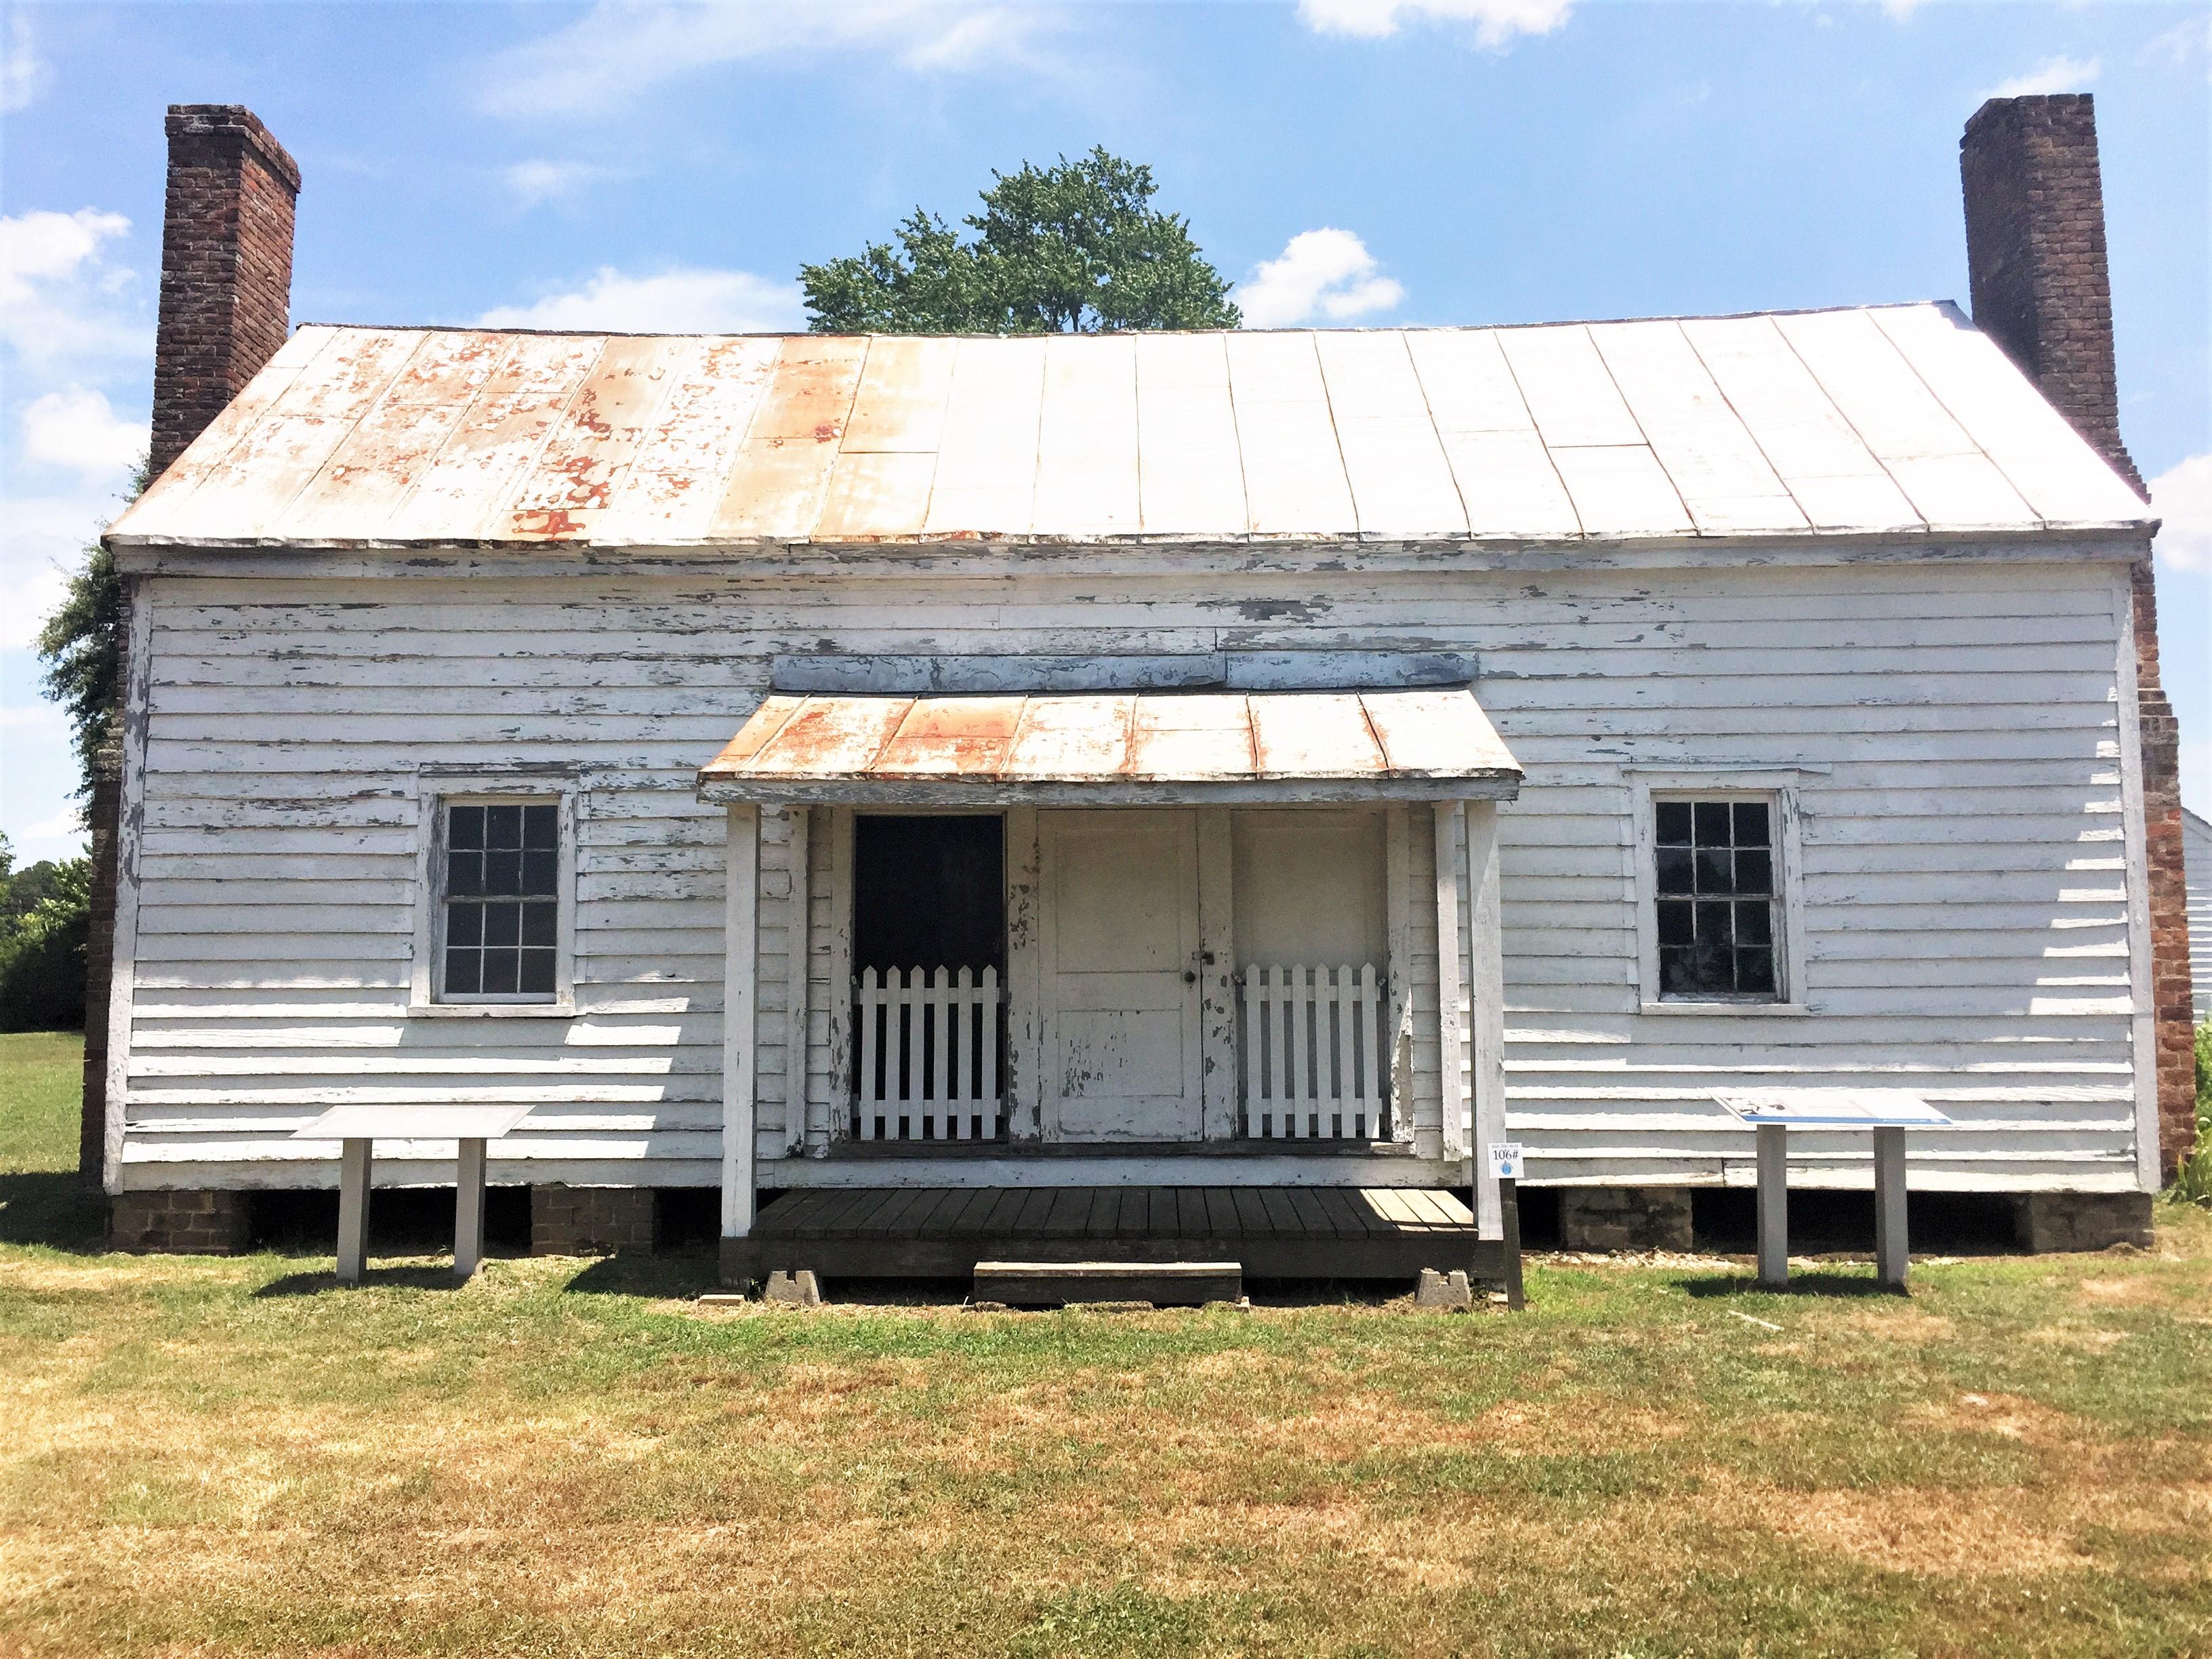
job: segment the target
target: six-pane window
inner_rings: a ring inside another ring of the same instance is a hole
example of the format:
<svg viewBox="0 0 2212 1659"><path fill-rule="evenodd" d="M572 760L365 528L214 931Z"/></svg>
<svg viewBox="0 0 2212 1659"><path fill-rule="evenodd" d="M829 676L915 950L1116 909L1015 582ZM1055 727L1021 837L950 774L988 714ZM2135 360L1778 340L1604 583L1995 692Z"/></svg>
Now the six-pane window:
<svg viewBox="0 0 2212 1659"><path fill-rule="evenodd" d="M1778 921L1772 805L1767 799L1667 799L1656 802L1656 916L1660 995L1674 999L1777 1000L1779 995L1776 959Z"/></svg>
<svg viewBox="0 0 2212 1659"><path fill-rule="evenodd" d="M552 804L450 805L447 807L444 992L449 997L504 996L552 998L556 993L560 859L558 809Z"/></svg>

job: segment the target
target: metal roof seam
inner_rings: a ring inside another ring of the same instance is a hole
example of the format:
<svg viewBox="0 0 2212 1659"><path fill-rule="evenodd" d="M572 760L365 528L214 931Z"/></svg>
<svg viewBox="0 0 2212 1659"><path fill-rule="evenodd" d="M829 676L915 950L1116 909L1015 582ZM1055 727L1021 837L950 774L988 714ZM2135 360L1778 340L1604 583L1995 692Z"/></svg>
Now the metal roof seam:
<svg viewBox="0 0 2212 1659"><path fill-rule="evenodd" d="M1387 775L1398 775L1401 770L1382 732L1375 720L1364 692L1355 692L1354 696L1363 720L1383 763L1383 770Z"/></svg>
<svg viewBox="0 0 2212 1659"><path fill-rule="evenodd" d="M1509 354L1501 349L1498 355L1503 372L1511 384L1541 452L1577 526L1576 538L1589 540L1589 529L1552 453L1552 446L1543 438L1525 388ZM1474 521L1470 509L1470 532L1472 536Z"/></svg>
<svg viewBox="0 0 2212 1659"><path fill-rule="evenodd" d="M1955 407L1950 403L1892 331L1883 326L1879 318L1870 319L1877 331L1890 344L1910 373L1921 383L1931 398L1948 415L1974 448L2012 489L2038 523L2047 527L2051 522L2031 498L2027 489L2004 467ZM1937 302L1939 309L1950 302Z"/></svg>
<svg viewBox="0 0 2212 1659"><path fill-rule="evenodd" d="M1651 439L1650 433L1620 383L1618 378L1589 323L1579 325L1598 363L1630 420L1642 438L1642 447L1650 454L1680 506L1692 537L1704 534L1695 509ZM1674 321L1679 329L1679 319L1650 319Z"/></svg>
<svg viewBox="0 0 2212 1659"><path fill-rule="evenodd" d="M1804 519L1807 530L1817 534L1819 529L1807 504L1799 498L1766 446L1760 441L1752 423L1735 405L1713 368L1680 320L1676 319L1674 325L1687 350L1707 375L1717 397L1741 428L1747 441L1766 464L1777 484ZM1802 533L1787 529L1781 533Z"/></svg>

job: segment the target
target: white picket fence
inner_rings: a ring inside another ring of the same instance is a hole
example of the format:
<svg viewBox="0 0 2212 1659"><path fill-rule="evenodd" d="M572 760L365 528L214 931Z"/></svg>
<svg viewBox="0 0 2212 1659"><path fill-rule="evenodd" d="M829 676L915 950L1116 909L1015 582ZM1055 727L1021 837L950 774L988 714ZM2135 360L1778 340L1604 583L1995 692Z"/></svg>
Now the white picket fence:
<svg viewBox="0 0 2212 1659"><path fill-rule="evenodd" d="M1243 970L1245 1134L1256 1139L1388 1139L1389 1087L1384 979L1371 966L1251 965Z"/></svg>
<svg viewBox="0 0 2212 1659"><path fill-rule="evenodd" d="M875 1140L970 1140L998 1138L1004 1133L1001 1052L1001 990L996 969L916 969L863 971L854 986L859 1045L854 1133L858 1139Z"/></svg>

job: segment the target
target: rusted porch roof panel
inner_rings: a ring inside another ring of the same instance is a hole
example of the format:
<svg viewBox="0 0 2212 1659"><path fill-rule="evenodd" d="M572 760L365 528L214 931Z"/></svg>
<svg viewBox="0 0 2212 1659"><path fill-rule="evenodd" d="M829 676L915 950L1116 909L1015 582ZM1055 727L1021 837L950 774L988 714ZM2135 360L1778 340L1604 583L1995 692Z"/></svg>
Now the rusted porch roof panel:
<svg viewBox="0 0 2212 1659"><path fill-rule="evenodd" d="M1381 541L1523 543L2134 529L2148 524L2147 507L1954 306L1924 304L1813 313L1507 328L980 337L556 336L483 331L306 326L108 534L114 546L745 548L826 544Z"/></svg>
<svg viewBox="0 0 2212 1659"><path fill-rule="evenodd" d="M699 776L699 796L705 800L866 804L1141 803L1406 799L1511 799L1522 771L1468 690L1231 693L1154 692L903 696L817 694L771 696Z"/></svg>

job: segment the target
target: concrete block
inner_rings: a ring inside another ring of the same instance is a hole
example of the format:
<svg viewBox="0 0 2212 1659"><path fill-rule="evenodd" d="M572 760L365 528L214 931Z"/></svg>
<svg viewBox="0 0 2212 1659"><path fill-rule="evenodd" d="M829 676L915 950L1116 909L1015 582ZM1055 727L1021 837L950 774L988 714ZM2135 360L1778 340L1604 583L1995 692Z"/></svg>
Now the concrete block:
<svg viewBox="0 0 2212 1659"><path fill-rule="evenodd" d="M810 1307L820 1305L822 1299L817 1278L814 1272L802 1269L794 1272L775 1271L769 1274L763 1297L764 1302L786 1305Z"/></svg>
<svg viewBox="0 0 2212 1659"><path fill-rule="evenodd" d="M1687 1188L1632 1187L1573 1187L1561 1189L1560 1225L1562 1243L1566 1249L1593 1251L1650 1249L1687 1251L1693 1246L1692 1199Z"/></svg>
<svg viewBox="0 0 2212 1659"><path fill-rule="evenodd" d="M1422 1269L1415 1295L1415 1305L1419 1308L1440 1311L1463 1311L1472 1310L1473 1294L1468 1273L1462 1270L1453 1270L1447 1273L1433 1269Z"/></svg>
<svg viewBox="0 0 2212 1659"><path fill-rule="evenodd" d="M2014 1200L2015 1241L2022 1249L2033 1253L2099 1251L2122 1243L2147 1249L2153 1242L2151 1194L2142 1193L2082 1193L2055 1192L2020 1194Z"/></svg>

